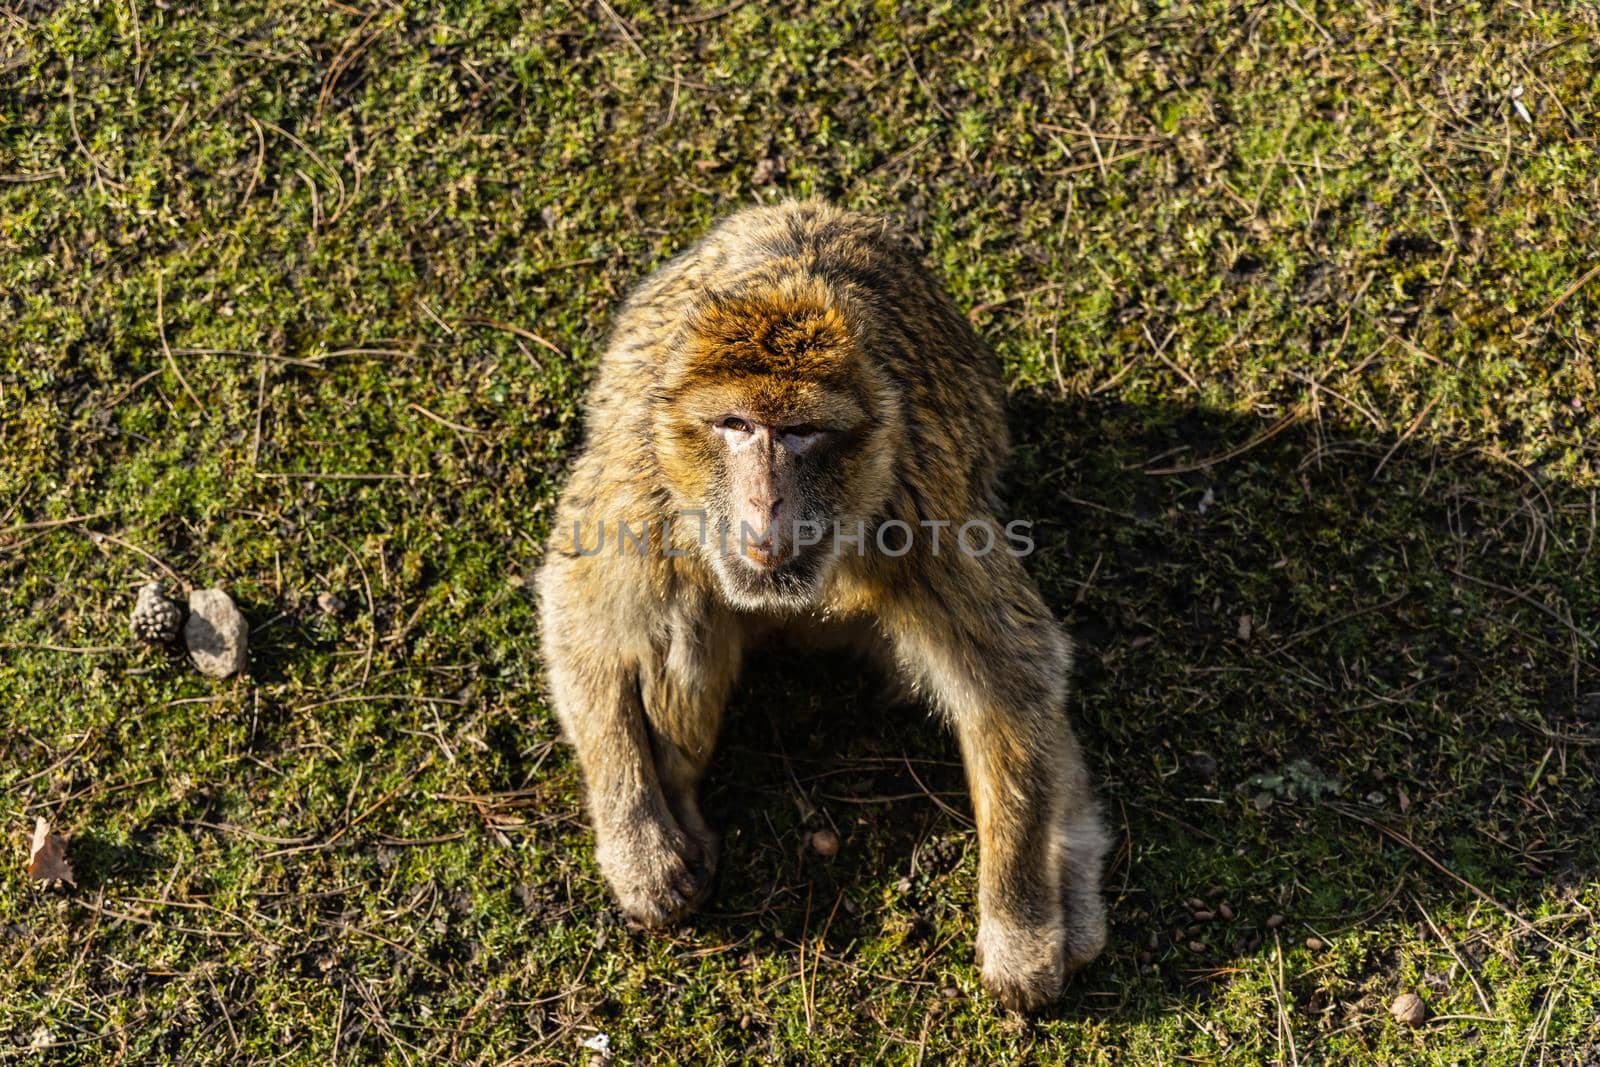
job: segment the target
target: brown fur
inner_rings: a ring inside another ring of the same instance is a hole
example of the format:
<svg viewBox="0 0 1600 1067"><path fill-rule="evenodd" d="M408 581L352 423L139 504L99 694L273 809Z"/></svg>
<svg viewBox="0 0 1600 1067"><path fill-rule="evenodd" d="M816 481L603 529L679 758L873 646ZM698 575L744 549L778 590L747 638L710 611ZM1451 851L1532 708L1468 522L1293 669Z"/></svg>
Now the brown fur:
<svg viewBox="0 0 1600 1067"><path fill-rule="evenodd" d="M1000 548L980 558L953 551L957 526L970 519L993 520L997 474L1007 448L998 363L903 240L881 222L813 203L793 203L736 214L643 283L621 308L590 399L586 446L567 482L540 582L545 650L553 701L585 772L600 864L628 914L652 926L677 921L704 896L716 858L716 840L699 813L696 794L745 651L769 630L844 627L868 634L905 686L928 701L954 729L967 767L980 841L979 950L985 983L1008 1006L1033 1009L1056 995L1066 973L1098 954L1105 936L1099 881L1106 844L1085 768L1064 711L1071 647L1018 560ZM726 516L728 490L721 443L707 426L734 406L777 424L817 423L837 428L838 444L806 470L810 513L865 529L867 552L830 556L808 583L779 596L734 590L691 524L660 525L687 509ZM895 519L917 531L911 550L898 558L875 550L874 530ZM649 552L617 552L610 531L618 521L652 529ZM938 554L919 522L947 520ZM601 521L609 527L602 551L585 555Z"/></svg>

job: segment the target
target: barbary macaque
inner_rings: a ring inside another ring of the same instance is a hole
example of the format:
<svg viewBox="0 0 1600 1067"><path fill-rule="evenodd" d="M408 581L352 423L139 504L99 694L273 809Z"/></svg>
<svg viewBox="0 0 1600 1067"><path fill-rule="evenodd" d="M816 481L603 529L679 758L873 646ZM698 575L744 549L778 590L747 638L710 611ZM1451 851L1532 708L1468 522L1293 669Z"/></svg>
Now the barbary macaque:
<svg viewBox="0 0 1600 1067"><path fill-rule="evenodd" d="M997 520L996 481L1008 447L999 364L905 240L882 221L808 201L740 211L639 285L619 310L588 404L585 446L565 484L540 580L543 644L553 705L582 766L601 868L628 916L656 927L683 919L707 894L719 847L696 799L743 656L782 630L808 638L846 627L955 733L965 763L980 844L977 951L985 986L1006 1006L1029 1011L1056 997L1067 974L1100 953L1106 934L1100 879L1108 839L1065 708L1072 647L1019 560L1033 546L1025 525Z"/></svg>

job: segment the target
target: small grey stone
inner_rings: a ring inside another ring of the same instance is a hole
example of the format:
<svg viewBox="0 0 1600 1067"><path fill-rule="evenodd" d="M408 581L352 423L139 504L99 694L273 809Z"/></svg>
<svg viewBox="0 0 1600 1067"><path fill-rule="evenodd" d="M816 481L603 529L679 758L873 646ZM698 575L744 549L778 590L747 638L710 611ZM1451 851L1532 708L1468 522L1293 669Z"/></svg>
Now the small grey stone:
<svg viewBox="0 0 1600 1067"><path fill-rule="evenodd" d="M326 614L334 615L342 614L346 606L345 601L336 594L329 592L324 592L318 595L316 602L319 610Z"/></svg>
<svg viewBox="0 0 1600 1067"><path fill-rule="evenodd" d="M1397 1022L1404 1026L1413 1027L1421 1026L1427 1019L1427 1010L1425 1002L1415 993L1407 992L1397 997L1391 1005L1391 1013Z"/></svg>
<svg viewBox="0 0 1600 1067"><path fill-rule="evenodd" d="M1215 781L1220 771L1220 766L1216 757L1211 753L1204 751L1197 751L1190 754L1187 764L1187 768L1194 777L1204 782Z"/></svg>
<svg viewBox="0 0 1600 1067"><path fill-rule="evenodd" d="M839 850L839 840L837 835L831 830L823 828L808 834L808 843L812 851L820 857L829 858L837 854Z"/></svg>
<svg viewBox="0 0 1600 1067"><path fill-rule="evenodd" d="M192 591L189 596L189 617L183 629L184 641L197 668L211 677L224 678L241 670L245 665L248 643L248 625L230 597L219 588Z"/></svg>

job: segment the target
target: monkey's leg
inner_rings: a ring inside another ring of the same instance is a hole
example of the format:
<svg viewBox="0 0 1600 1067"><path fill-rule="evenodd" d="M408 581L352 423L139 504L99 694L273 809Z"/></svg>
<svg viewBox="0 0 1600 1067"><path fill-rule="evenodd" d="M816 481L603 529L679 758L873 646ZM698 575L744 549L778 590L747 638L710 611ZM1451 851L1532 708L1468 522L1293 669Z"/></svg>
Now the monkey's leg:
<svg viewBox="0 0 1600 1067"><path fill-rule="evenodd" d="M643 707L652 750L664 798L683 829L694 839L713 868L717 853L717 836L705 822L699 807L699 785L713 753L725 704L739 669L743 643L741 630L726 612L711 606L702 612L679 612L671 622L666 652L642 678Z"/></svg>
<svg viewBox="0 0 1600 1067"><path fill-rule="evenodd" d="M627 596L648 586L635 580L629 588L602 569L615 563L603 557L574 558L553 555L541 576L546 661L554 705L582 766L596 841L596 857L626 914L652 927L670 924L685 916L708 891L715 860L715 839L700 816L695 790L711 751L723 703L738 665L739 643L723 619L705 611L705 599L687 596L663 602L648 594Z"/></svg>
<svg viewBox="0 0 1600 1067"><path fill-rule="evenodd" d="M675 922L689 912L710 883L711 859L699 842L679 824L663 794L640 698L637 670L616 657L590 652L580 656L547 649L550 677L557 710L583 770L588 803L596 837L596 858L626 915L646 925L661 926Z"/></svg>
<svg viewBox="0 0 1600 1067"><path fill-rule="evenodd" d="M1028 1011L1056 997L1066 974L1094 957L1104 945L1105 920L1099 885L1106 841L1082 759L1063 707L1070 664L1070 645L1015 559L999 554L985 558L945 555L916 601L900 604L887 618L901 661L952 723L962 751L977 820L980 853L978 954L985 984L1005 1006Z"/></svg>

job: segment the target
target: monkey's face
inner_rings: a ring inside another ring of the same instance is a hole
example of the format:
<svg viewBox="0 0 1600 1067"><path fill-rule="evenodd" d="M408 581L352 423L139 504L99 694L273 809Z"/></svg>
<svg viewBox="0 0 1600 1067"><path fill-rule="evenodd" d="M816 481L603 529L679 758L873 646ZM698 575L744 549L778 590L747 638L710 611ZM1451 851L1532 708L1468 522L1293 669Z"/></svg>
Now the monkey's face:
<svg viewBox="0 0 1600 1067"><path fill-rule="evenodd" d="M657 401L658 456L680 512L703 512L705 523L680 526L699 535L693 547L710 566L730 604L750 610L798 609L814 604L842 552L858 552L890 485L892 444L900 428L897 396L885 377L862 354L859 338L842 313L819 293L766 291L719 303L695 322L680 362Z"/></svg>
<svg viewBox="0 0 1600 1067"><path fill-rule="evenodd" d="M721 446L721 484L710 509L716 543L707 547L709 559L730 601L739 607L801 606L813 600L831 557L822 547L829 538L835 495L828 476L830 461L854 428L802 420L807 416L797 412L777 422L764 421L743 406L712 419L710 425Z"/></svg>

